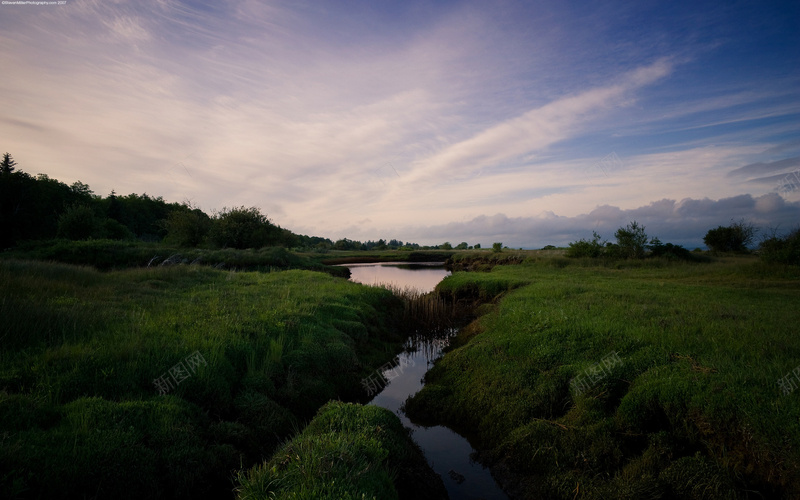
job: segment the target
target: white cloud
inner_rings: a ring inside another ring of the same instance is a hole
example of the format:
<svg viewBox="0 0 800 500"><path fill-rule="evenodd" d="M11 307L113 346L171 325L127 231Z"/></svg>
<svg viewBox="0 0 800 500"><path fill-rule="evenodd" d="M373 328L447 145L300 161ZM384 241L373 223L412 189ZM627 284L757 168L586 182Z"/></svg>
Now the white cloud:
<svg viewBox="0 0 800 500"><path fill-rule="evenodd" d="M795 226L800 218L800 202L787 202L774 193L754 198L748 194L717 200L706 199L662 200L628 210L609 205L599 206L589 212L570 217L558 216L548 211L532 217L510 217L500 213L491 216L481 215L468 221L426 226L406 226L386 236L432 244L464 241L486 245L499 240L511 247L539 248L548 244L566 246L569 242L591 237L593 231L597 231L604 239L614 241L613 232L634 220L645 226L648 236L692 248L703 245L702 240L707 231L720 225L724 226L742 219L765 231L770 227L778 227L785 232Z"/></svg>

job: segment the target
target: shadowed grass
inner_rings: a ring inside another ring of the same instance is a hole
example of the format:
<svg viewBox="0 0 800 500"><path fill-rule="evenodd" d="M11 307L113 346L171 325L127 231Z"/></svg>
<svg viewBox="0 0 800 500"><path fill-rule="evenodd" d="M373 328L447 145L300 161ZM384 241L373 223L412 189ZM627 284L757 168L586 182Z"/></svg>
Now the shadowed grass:
<svg viewBox="0 0 800 500"><path fill-rule="evenodd" d="M0 486L2 498L57 497L169 498L230 495L229 471L266 458L296 425L312 416L329 399L355 399L362 396L359 379L399 351L402 340L389 320L401 316L402 303L385 290L363 286L321 273L295 270L265 274L216 270L194 265L146 268L107 272L61 264L0 260ZM203 358L161 396L153 383L195 353Z"/></svg>
<svg viewBox="0 0 800 500"><path fill-rule="evenodd" d="M4 259L20 259L57 262L94 267L101 270L122 269L134 267L163 267L184 264L204 265L220 269L232 269L242 271L260 271L265 272L289 269L307 269L326 272L337 276L348 277L347 268L327 266L305 256L300 256L281 247L266 247L255 249L234 249L180 248L158 243L148 243L137 241L97 240L76 241L66 240L46 240L26 242L0 255Z"/></svg>

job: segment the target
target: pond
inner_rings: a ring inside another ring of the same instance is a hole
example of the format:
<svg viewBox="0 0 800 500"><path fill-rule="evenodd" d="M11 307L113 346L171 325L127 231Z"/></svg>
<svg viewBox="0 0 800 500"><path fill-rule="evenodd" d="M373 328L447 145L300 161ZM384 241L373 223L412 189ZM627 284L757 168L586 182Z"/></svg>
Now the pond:
<svg viewBox="0 0 800 500"><path fill-rule="evenodd" d="M422 389L425 374L441 355L444 348L455 330L435 338L409 337L406 343L406 350L386 369L382 371L383 379L377 376L372 378L368 388L376 394L370 403L393 411L407 428L411 430L414 441L419 445L432 468L441 476L451 500L470 499L508 499L487 469L472 459L476 452L465 438L445 426L424 427L417 425L408 418L401 408L406 399ZM415 288L424 292L432 291L438 282L450 274L441 263L376 263L372 264L348 264L351 274L351 280L368 285L389 285L400 289Z"/></svg>
<svg viewBox="0 0 800 500"><path fill-rule="evenodd" d="M410 263L404 262L383 262L381 263L357 264L349 264L345 266L349 268L351 272L350 280L371 286L386 285L400 289L413 288L423 292L431 292L439 282L451 273L445 269L443 263L437 262Z"/></svg>

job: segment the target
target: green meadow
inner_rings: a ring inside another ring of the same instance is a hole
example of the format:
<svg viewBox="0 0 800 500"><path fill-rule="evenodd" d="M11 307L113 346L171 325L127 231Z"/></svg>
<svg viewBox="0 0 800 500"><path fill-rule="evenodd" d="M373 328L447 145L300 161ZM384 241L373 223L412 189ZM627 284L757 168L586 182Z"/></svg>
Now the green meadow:
<svg viewBox="0 0 800 500"><path fill-rule="evenodd" d="M463 330L447 354L428 372L424 389L406 403L406 410L417 422L445 424L469 437L513 498L797 498L800 494L800 390L786 390L777 382L800 365L800 271L798 267L764 264L753 256L723 257L706 264L659 259L616 261L597 259L571 259L533 252L521 264L492 267L490 272L456 273L439 284L439 293L457 300L482 302L480 318Z"/></svg>
<svg viewBox="0 0 800 500"><path fill-rule="evenodd" d="M800 494L800 380L791 372L800 366L800 267L763 262L754 256L720 256L689 262L656 257L642 260L568 259L559 251L450 252L449 264L459 270L439 284L435 295L427 298L347 282L316 258L271 248L257 251L187 250L171 260L168 247L94 241L69 245L61 260L83 262L96 253L117 251L104 269L46 261L60 242L42 243L30 251L36 262L8 252L0 264L0 498L236 498L240 500L279 498L443 498L443 486L391 411L352 403L364 402L360 380L393 357L402 347L401 329L412 314L428 329L469 309L476 316L427 375L425 388L405 404L413 421L446 425L467 436L512 498L797 498ZM130 267L155 251L163 260ZM384 252L370 257L402 261Z"/></svg>
<svg viewBox="0 0 800 500"><path fill-rule="evenodd" d="M101 272L89 267L6 259L0 265L0 498L159 498L232 497L239 472L268 458L330 400L358 401L363 395L360 378L393 357L401 343L395 324L403 304L387 290L363 286L323 273L295 269L269 273L224 271L197 265L174 265Z"/></svg>

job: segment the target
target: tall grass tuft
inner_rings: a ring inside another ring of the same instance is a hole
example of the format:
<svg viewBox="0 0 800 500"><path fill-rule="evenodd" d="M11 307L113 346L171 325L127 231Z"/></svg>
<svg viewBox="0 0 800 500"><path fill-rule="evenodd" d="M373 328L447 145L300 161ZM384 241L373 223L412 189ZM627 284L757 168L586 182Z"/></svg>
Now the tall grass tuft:
<svg viewBox="0 0 800 500"><path fill-rule="evenodd" d="M407 333L413 335L423 335L437 338L449 333L467 318L469 311L461 304L444 296L436 291L425 293L414 287L400 287L393 285L382 285L397 297L401 299L404 305L402 321L411 331Z"/></svg>

